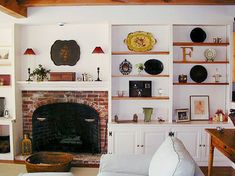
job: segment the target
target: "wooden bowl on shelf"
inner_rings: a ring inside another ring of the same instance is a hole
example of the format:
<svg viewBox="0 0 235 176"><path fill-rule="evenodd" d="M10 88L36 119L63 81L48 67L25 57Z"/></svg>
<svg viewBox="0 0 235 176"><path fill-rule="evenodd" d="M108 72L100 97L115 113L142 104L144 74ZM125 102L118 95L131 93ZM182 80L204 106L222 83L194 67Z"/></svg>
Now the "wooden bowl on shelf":
<svg viewBox="0 0 235 176"><path fill-rule="evenodd" d="M71 167L71 162L73 159L73 155L68 153L58 152L39 152L29 156L26 160L26 168L28 172L69 172L69 171Z"/></svg>

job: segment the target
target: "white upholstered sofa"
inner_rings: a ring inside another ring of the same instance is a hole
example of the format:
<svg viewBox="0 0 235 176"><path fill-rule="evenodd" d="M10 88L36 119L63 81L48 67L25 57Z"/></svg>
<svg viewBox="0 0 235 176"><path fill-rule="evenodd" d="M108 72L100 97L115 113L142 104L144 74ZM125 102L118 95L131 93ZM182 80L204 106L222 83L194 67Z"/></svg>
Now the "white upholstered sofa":
<svg viewBox="0 0 235 176"><path fill-rule="evenodd" d="M204 176L198 165L197 165L188 152L185 148L181 141L174 137L168 137L159 148L153 156L139 155L120 155L108 154L102 155L100 165L99 172L98 176Z"/></svg>

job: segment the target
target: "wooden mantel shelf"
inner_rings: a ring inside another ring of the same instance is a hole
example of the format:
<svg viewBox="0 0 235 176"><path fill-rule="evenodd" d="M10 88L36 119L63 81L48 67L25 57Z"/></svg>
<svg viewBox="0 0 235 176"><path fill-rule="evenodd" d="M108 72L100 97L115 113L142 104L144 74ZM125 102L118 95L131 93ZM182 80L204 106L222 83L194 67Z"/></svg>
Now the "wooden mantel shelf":
<svg viewBox="0 0 235 176"><path fill-rule="evenodd" d="M39 90L58 91L99 91L108 91L109 89L109 85L107 81L102 81L98 82L94 81L88 82L68 81L50 81L36 82L18 81L18 85L21 90Z"/></svg>
<svg viewBox="0 0 235 176"><path fill-rule="evenodd" d="M171 53L168 51L154 51L140 52L125 51L115 51L111 53L113 54L111 55L168 55Z"/></svg>
<svg viewBox="0 0 235 176"><path fill-rule="evenodd" d="M112 96L112 100L169 100L169 97L167 96L160 96L146 97L129 97L125 96L121 97L117 96Z"/></svg>
<svg viewBox="0 0 235 176"><path fill-rule="evenodd" d="M202 61L193 60L187 61L178 60L180 61L177 60L174 60L173 63L178 64L227 64L230 62L227 60L216 61L212 62Z"/></svg>
<svg viewBox="0 0 235 176"><path fill-rule="evenodd" d="M224 83L220 82L222 83L173 83L173 85L229 85L229 83Z"/></svg>
<svg viewBox="0 0 235 176"><path fill-rule="evenodd" d="M227 46L230 44L228 43L214 43L206 42L200 43L202 42L198 43L194 42L196 43L193 42L173 42L173 46Z"/></svg>
<svg viewBox="0 0 235 176"><path fill-rule="evenodd" d="M111 76L114 77L171 77L169 75L165 75L161 74L157 75L146 75L142 74L138 75L125 75L115 74Z"/></svg>

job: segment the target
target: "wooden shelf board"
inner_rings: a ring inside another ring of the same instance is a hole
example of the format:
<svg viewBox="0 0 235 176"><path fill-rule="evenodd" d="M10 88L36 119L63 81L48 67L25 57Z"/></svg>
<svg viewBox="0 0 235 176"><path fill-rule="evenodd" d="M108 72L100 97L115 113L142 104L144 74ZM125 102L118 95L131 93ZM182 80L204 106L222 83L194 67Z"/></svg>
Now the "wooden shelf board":
<svg viewBox="0 0 235 176"><path fill-rule="evenodd" d="M129 97L125 96L121 97L116 96L112 96L112 100L169 100L169 97L167 96L160 96L146 97Z"/></svg>
<svg viewBox="0 0 235 176"><path fill-rule="evenodd" d="M10 88L12 86L10 85L4 85L0 86L0 88Z"/></svg>
<svg viewBox="0 0 235 176"><path fill-rule="evenodd" d="M112 77L169 77L169 75L112 75Z"/></svg>
<svg viewBox="0 0 235 176"><path fill-rule="evenodd" d="M12 47L12 45L0 45L0 48L8 48Z"/></svg>
<svg viewBox="0 0 235 176"><path fill-rule="evenodd" d="M209 43L211 42L204 43L200 43L186 42L173 42L173 46L227 46L230 44L228 43Z"/></svg>
<svg viewBox="0 0 235 176"><path fill-rule="evenodd" d="M141 52L124 51L119 51L121 52L112 52L112 55L167 55L171 53L168 51L155 51Z"/></svg>
<svg viewBox="0 0 235 176"><path fill-rule="evenodd" d="M178 61L174 60L173 63L178 64L227 64L230 62L226 60L222 61L206 62L208 61L198 61L194 60L188 61Z"/></svg>
<svg viewBox="0 0 235 176"><path fill-rule="evenodd" d="M229 85L229 83L173 83L173 85Z"/></svg>
<svg viewBox="0 0 235 176"><path fill-rule="evenodd" d="M11 63L0 63L0 66L11 66Z"/></svg>

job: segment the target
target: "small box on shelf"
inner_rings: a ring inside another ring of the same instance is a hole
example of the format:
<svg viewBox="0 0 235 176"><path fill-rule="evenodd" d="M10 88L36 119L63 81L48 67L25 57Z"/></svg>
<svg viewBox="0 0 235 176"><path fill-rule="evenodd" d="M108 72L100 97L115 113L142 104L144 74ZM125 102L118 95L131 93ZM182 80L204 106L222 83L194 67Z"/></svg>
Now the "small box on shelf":
<svg viewBox="0 0 235 176"><path fill-rule="evenodd" d="M0 77L0 86L9 86L11 81L10 76L11 75L7 75L3 74L5 75L1 74Z"/></svg>
<svg viewBox="0 0 235 176"><path fill-rule="evenodd" d="M75 81L76 79L76 73L74 72L50 72L50 81Z"/></svg>

